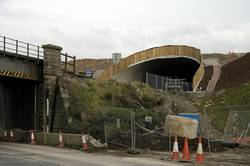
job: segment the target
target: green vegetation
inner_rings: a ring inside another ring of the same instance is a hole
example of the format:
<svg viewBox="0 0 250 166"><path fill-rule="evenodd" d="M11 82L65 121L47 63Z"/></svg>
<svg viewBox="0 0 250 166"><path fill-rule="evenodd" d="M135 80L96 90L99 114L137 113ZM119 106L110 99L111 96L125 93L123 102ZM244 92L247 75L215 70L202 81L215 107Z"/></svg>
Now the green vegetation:
<svg viewBox="0 0 250 166"><path fill-rule="evenodd" d="M161 94L156 92L144 84L138 83L128 84L122 83L118 83L114 81L102 81L88 80L84 83L74 82L68 84L70 99L71 107L70 109L72 114L81 112L84 110L85 113L93 113L93 111L97 111L104 107L112 107L131 108L135 108L150 109L157 106L162 105L164 100Z"/></svg>
<svg viewBox="0 0 250 166"><path fill-rule="evenodd" d="M144 116L153 116L153 122L152 126L163 126L165 117L170 110L174 113L189 112L201 112L206 108L212 127L221 133L224 131L228 117L230 111L241 111L242 115L239 118L239 125L244 126L250 118L250 114L246 111L249 107L241 106L250 104L250 83L229 89L227 89L217 92L214 96L199 97L194 94L184 93L173 94L155 91L155 90L142 83L134 83L130 84L124 83L119 83L112 80L106 81L87 80L83 81L73 79L75 80L65 80L69 95L69 107L68 111L71 121L64 131L72 133L78 133L84 131L98 138L104 137L103 126L104 120L113 122L116 118L121 118L122 121L127 123L120 125L126 129L130 126L130 112L134 111L138 122L144 123Z"/></svg>
<svg viewBox="0 0 250 166"><path fill-rule="evenodd" d="M134 111L138 117L143 117L147 115L153 116L157 119L162 118L160 122L164 122L166 112L160 113L152 110L163 105L165 100L163 95L157 92L153 89L144 84L140 83L131 83L133 84L120 83L111 80L109 81L104 81L88 80L84 81L74 80L65 80L66 84L69 94L69 114L72 121L69 125L66 126L65 131L73 133L79 133L83 131L87 132L96 137L103 136L103 127L104 115L110 119L116 117L121 117L130 124L130 111ZM158 120L155 122L159 122Z"/></svg>
<svg viewBox="0 0 250 166"><path fill-rule="evenodd" d="M217 94L213 96L209 97L205 97L202 101L202 107L206 109L208 114L212 120L212 123L213 127L217 129L218 131L223 132L224 129L226 125L228 117L230 111L236 111L240 112L238 121L238 125L241 127L246 127L247 123L250 119L250 111L248 111L250 107L250 106L246 106L250 104L250 83L248 83L233 88L227 89L217 92Z"/></svg>

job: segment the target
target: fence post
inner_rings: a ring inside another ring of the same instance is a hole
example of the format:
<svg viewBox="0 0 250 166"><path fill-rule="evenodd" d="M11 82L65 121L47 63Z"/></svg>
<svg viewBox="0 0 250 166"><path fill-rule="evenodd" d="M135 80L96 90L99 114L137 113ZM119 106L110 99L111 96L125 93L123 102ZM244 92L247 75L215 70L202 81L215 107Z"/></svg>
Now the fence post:
<svg viewBox="0 0 250 166"><path fill-rule="evenodd" d="M158 90L158 76L156 74L156 90Z"/></svg>
<svg viewBox="0 0 250 166"><path fill-rule="evenodd" d="M64 68L65 72L64 70L65 74L67 71L67 56L68 56L66 52L65 57L65 66Z"/></svg>
<svg viewBox="0 0 250 166"><path fill-rule="evenodd" d="M29 43L27 43L27 55L29 58Z"/></svg>
<svg viewBox="0 0 250 166"><path fill-rule="evenodd" d="M16 54L19 54L18 53L18 40L16 40ZM16 56L17 56L18 55L16 55Z"/></svg>
<svg viewBox="0 0 250 166"><path fill-rule="evenodd" d="M133 113L131 110L131 148L133 151L134 143L134 137L133 124Z"/></svg>
<svg viewBox="0 0 250 166"><path fill-rule="evenodd" d="M206 109L204 109L204 117L206 132L207 141L209 153L211 152L210 141L209 133L208 128L208 123L207 118Z"/></svg>
<svg viewBox="0 0 250 166"><path fill-rule="evenodd" d="M130 116L131 129L130 127L131 131L131 149L133 149L133 130L132 125L133 127L132 116L132 110L130 113L131 118Z"/></svg>
<svg viewBox="0 0 250 166"><path fill-rule="evenodd" d="M177 88L177 77L175 77L174 83L175 81L174 85L175 83L175 91L176 93L178 89Z"/></svg>
<svg viewBox="0 0 250 166"><path fill-rule="evenodd" d="M133 120L134 124L133 122L134 126L133 125L134 133L134 149L135 151L136 143L136 129L135 122L136 124L135 119L135 112L133 112Z"/></svg>
<svg viewBox="0 0 250 166"><path fill-rule="evenodd" d="M73 65L73 73L75 76L76 63L76 57L74 55L73 63L74 67Z"/></svg>
<svg viewBox="0 0 250 166"><path fill-rule="evenodd" d="M167 123L168 121L168 130L169 144L169 153L173 152L172 151L171 139L170 126L170 121L168 119Z"/></svg>
<svg viewBox="0 0 250 166"><path fill-rule="evenodd" d="M40 56L39 53L40 53L39 48L41 47L37 46L37 53L38 61Z"/></svg>
<svg viewBox="0 0 250 166"><path fill-rule="evenodd" d="M3 44L4 46L3 45L4 49L4 53L5 53L6 47L6 37L4 35L3 39L4 39Z"/></svg>
<svg viewBox="0 0 250 166"><path fill-rule="evenodd" d="M162 82L162 87L161 85L162 89L163 91L164 89L164 85L163 80L164 82L164 78L165 77L161 76Z"/></svg>
<svg viewBox="0 0 250 166"><path fill-rule="evenodd" d="M133 111L130 112L131 116L131 150L134 151L135 151L135 144L136 138L135 123L135 116Z"/></svg>
<svg viewBox="0 0 250 166"><path fill-rule="evenodd" d="M101 111L103 112L103 116L104 128L104 136L105 142L107 145L107 137L106 124L106 117L105 110Z"/></svg>

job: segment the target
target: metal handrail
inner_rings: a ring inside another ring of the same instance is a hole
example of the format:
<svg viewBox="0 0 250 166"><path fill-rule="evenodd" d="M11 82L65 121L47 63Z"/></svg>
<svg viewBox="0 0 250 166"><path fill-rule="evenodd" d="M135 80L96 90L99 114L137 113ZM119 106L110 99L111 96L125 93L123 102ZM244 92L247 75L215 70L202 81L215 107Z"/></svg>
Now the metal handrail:
<svg viewBox="0 0 250 166"><path fill-rule="evenodd" d="M76 56L71 56L66 53L64 54L65 53L61 53L61 56L66 56L72 59L76 58L74 57Z"/></svg>
<svg viewBox="0 0 250 166"><path fill-rule="evenodd" d="M75 56L71 56L66 53L65 54L61 53L61 57L63 57L65 58L61 58L64 60L62 61L61 59L61 64L62 64L64 68L63 69L65 73L68 72L75 74L75 68L76 58ZM69 66L73 67L73 70L71 67L71 71L68 67Z"/></svg>
<svg viewBox="0 0 250 166"><path fill-rule="evenodd" d="M43 59L43 52L40 46L38 46L25 42L13 39L8 37L2 36L0 36L0 47L4 53L7 52L14 53L18 55L21 55L29 57L33 57L39 59Z"/></svg>
<svg viewBox="0 0 250 166"><path fill-rule="evenodd" d="M44 55L44 53L42 47L25 42L14 39L0 35L0 50L4 52L4 55L6 51L7 52L13 53L17 55L21 55L23 56L37 58L39 61L39 59L43 59ZM63 64L64 68L64 72L69 72L75 74L75 70L76 58L75 56L71 56L66 53L61 53L61 59L63 59L64 60L60 62ZM70 69L68 66L71 66L71 71ZM73 70L72 68L73 66Z"/></svg>

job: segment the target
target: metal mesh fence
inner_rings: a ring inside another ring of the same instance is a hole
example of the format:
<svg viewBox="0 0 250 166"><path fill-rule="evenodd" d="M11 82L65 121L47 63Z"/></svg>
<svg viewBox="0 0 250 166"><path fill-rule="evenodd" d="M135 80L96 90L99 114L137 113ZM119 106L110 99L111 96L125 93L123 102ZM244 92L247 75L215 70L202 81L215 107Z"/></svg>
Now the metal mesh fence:
<svg viewBox="0 0 250 166"><path fill-rule="evenodd" d="M211 123L212 127L216 128L220 133L224 134L216 137L219 137L226 141L238 141L242 138L250 136L250 106L238 105L240 106L215 107L212 107L208 109L207 110L208 115L209 114L212 119ZM213 135L213 131L210 131L210 134Z"/></svg>
<svg viewBox="0 0 250 166"><path fill-rule="evenodd" d="M164 90L172 92L183 91L191 91L192 89L192 83L188 82L184 79L174 78L166 77L150 73L146 73L146 84L147 84L151 87L158 90Z"/></svg>
<svg viewBox="0 0 250 166"><path fill-rule="evenodd" d="M104 116L104 120L105 138L106 142L111 145L117 145L120 147L135 149L140 148L146 149L163 150L170 150L173 142L173 136L169 136L167 132L166 133L163 127L165 122L165 117L169 114L162 112L157 112L149 110L126 109L116 108L116 110L109 110L105 111ZM226 141L234 141L236 142L245 138L250 138L250 107L223 107L219 108L214 107L205 110L205 111L200 113L200 119L198 123L198 129L197 136L201 136L207 140L204 145L206 149L210 148L209 141L210 138L223 139ZM193 147L196 148L196 144L195 140L190 140L191 148ZM180 147L182 147L181 142L180 140ZM191 145L193 141L194 146ZM213 148L217 148L214 145ZM216 134L213 132L217 132Z"/></svg>
<svg viewBox="0 0 250 166"><path fill-rule="evenodd" d="M105 140L110 146L117 147L117 146L126 148L127 149L146 149L171 151L171 148L174 140L173 135L169 135L164 129L165 118L169 113L161 112L156 112L151 110L125 109L119 108L115 108L115 110L106 110L104 113L104 126ZM205 132L204 123L204 118L202 117L199 122L198 129L198 135L203 137L207 137L207 133ZM190 140L191 149L195 151L196 145L196 140ZM180 141L180 146L183 147L182 145L183 141Z"/></svg>
<svg viewBox="0 0 250 166"><path fill-rule="evenodd" d="M105 111L104 114L104 125L105 141L112 144L117 145L128 148L129 147L131 147L131 143L130 140L131 136L130 125L131 125L130 112L125 110L120 110L122 111Z"/></svg>
<svg viewBox="0 0 250 166"><path fill-rule="evenodd" d="M150 146L150 141L152 138L152 134L154 134L153 138L154 137L160 140L163 135L163 128L164 122L166 115L165 113L159 113L155 114L148 110L143 110L129 109L123 110L119 109L116 111L105 111L104 116L104 120L105 138L106 142L112 145L117 145L122 147L134 149L137 147L142 148L146 148Z"/></svg>
<svg viewBox="0 0 250 166"><path fill-rule="evenodd" d="M224 131L224 139L230 139L235 137L239 137L250 136L249 130L250 124L250 110L230 110L227 121Z"/></svg>

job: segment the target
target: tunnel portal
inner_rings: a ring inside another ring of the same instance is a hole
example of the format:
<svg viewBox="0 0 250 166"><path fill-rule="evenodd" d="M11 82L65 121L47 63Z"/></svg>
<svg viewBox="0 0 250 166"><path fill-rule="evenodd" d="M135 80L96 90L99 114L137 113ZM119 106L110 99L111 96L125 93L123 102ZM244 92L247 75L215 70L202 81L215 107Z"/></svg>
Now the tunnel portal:
<svg viewBox="0 0 250 166"><path fill-rule="evenodd" d="M122 73L119 74L114 77L116 80L129 82L133 81L137 81L147 83L150 85L158 86L156 85L157 83L162 90L165 85L166 81L166 79L178 80L182 80L186 87L185 90L192 90L192 81L195 74L200 65L198 62L190 58L180 57L176 57L172 58L169 57L165 58L158 58L142 62L132 65L126 70ZM158 81L157 79L158 76ZM164 86L163 84L164 81Z"/></svg>
<svg viewBox="0 0 250 166"><path fill-rule="evenodd" d="M202 64L202 57L199 49L190 46L182 45L163 45L165 46L155 47L140 51L121 59L120 58L117 64L117 59L114 59L114 64L108 67L100 74L95 78L101 80L107 80L112 79L123 82L131 82L135 81L144 82L150 85L149 82L154 82L150 80L150 76L155 77L155 82L153 88L159 89L158 86L159 81L161 81L161 85L160 89L165 90L165 87L169 88L176 85L178 86L182 86L187 84L187 88L180 88L181 91L195 91L199 82L203 76L204 68Z"/></svg>
<svg viewBox="0 0 250 166"><path fill-rule="evenodd" d="M34 128L34 118L36 107L35 109L36 97L36 88L36 82L28 80L13 78L4 77L0 77L0 129L4 129L17 128L27 130Z"/></svg>

